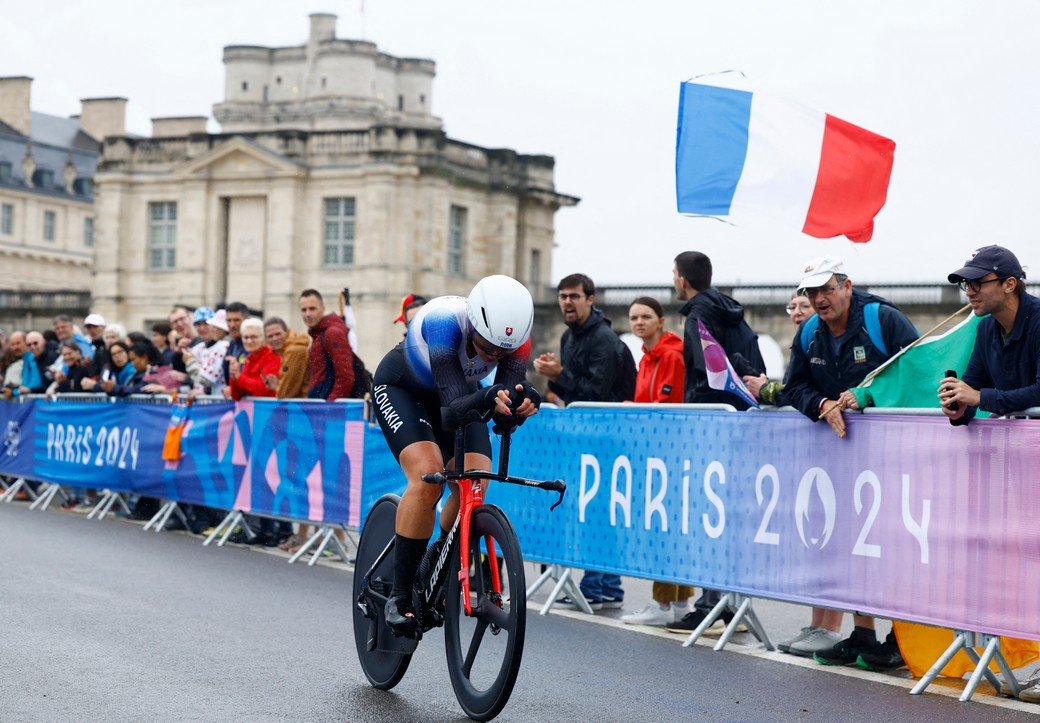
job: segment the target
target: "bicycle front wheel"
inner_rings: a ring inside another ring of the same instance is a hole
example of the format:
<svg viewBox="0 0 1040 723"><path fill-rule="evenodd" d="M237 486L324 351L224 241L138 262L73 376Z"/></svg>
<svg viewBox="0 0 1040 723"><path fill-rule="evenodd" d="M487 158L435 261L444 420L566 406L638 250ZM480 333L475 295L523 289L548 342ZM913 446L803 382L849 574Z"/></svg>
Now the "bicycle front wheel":
<svg viewBox="0 0 1040 723"><path fill-rule="evenodd" d="M448 671L457 698L465 713L473 719L483 721L493 718L504 708L512 691L521 664L526 620L526 599L525 578L519 544L512 525L500 508L484 504L473 512L470 531L470 599L472 614L467 616L463 602L462 584L455 572L459 567L459 557L454 556L447 584L445 630ZM495 568L499 582L499 590L494 589Z"/></svg>
<svg viewBox="0 0 1040 723"><path fill-rule="evenodd" d="M399 497L395 495L385 495L376 502L367 519L360 537L355 565L352 600L354 636L360 664L371 685L378 689L389 690L401 680L408 668L415 642L393 637L385 622L383 607L392 587L394 574L392 549L377 566L372 567L395 537L395 523ZM367 616L358 603L363 602L370 610ZM362 587L366 574L369 582L367 590Z"/></svg>

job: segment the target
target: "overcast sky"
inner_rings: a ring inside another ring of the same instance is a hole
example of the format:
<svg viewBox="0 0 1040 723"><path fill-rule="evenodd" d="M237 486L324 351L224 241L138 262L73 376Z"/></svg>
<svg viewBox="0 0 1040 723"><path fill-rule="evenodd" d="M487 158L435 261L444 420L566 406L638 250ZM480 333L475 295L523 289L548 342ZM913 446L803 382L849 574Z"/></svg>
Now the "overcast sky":
<svg viewBox="0 0 1040 723"><path fill-rule="evenodd" d="M830 0L618 2L366 0L323 2L97 0L89 3L26 4L23 0L0 0L0 74L33 76L33 110L68 116L78 112L80 97L127 96L129 131L149 135L151 116L210 115L223 94L222 48L228 44L299 45L307 38L310 11L339 14L337 37L370 39L388 53L436 60L433 106L450 136L475 144L555 155L557 190L583 199L556 215L555 278L581 270L600 283L670 283L671 259L681 250L698 249L712 256L717 281L795 282L806 259L826 253L844 257L854 279L865 281L936 281L960 265L971 249L990 242L1007 245L1040 274L1040 246L1037 242L1040 93L1040 1L1020 0L994 2L877 0L854 4ZM795 229L755 230L681 216L675 210L674 153L679 83L693 76L728 69L742 70L754 87L777 92L891 138L898 144L888 202L877 218L874 239L866 245L808 238Z"/></svg>

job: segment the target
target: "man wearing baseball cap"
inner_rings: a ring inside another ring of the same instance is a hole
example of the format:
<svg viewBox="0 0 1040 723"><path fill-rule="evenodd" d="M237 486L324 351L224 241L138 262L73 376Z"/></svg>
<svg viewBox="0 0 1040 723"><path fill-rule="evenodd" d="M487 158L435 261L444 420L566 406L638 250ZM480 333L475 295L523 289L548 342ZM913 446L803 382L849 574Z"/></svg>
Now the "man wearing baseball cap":
<svg viewBox="0 0 1040 723"><path fill-rule="evenodd" d="M989 316L979 323L974 349L961 379L944 378L939 389L940 407L954 425L968 424L980 408L998 416L1040 405L1040 300L1025 292L1025 273L1016 256L1004 247L992 245L977 249L961 268L948 275L949 283L958 284L966 294L975 316ZM1040 702L1040 689L1036 697Z"/></svg>
<svg viewBox="0 0 1040 723"><path fill-rule="evenodd" d="M812 420L825 419L840 438L846 435L843 410L857 407L855 397L847 390L860 384L865 376L919 336L915 327L890 301L854 288L842 261L833 257L821 257L805 265L799 287L807 297L816 313L801 323L793 341L785 395L791 404ZM891 632L884 643L877 642L873 617L854 613L854 629L851 635L833 646L812 653L816 662L827 665L857 664L869 669L885 670L899 667L904 663Z"/></svg>
<svg viewBox="0 0 1040 723"><path fill-rule="evenodd" d="M106 327L106 321L100 314L94 313L90 313L84 318L83 325L88 335L94 350L92 366L92 375L100 374L102 369L108 364L107 348L104 341L104 331Z"/></svg>
<svg viewBox="0 0 1040 723"><path fill-rule="evenodd" d="M402 323L407 327L412 318L417 312L427 301L426 297L418 294L411 293L402 298L399 316L394 319L394 323Z"/></svg>

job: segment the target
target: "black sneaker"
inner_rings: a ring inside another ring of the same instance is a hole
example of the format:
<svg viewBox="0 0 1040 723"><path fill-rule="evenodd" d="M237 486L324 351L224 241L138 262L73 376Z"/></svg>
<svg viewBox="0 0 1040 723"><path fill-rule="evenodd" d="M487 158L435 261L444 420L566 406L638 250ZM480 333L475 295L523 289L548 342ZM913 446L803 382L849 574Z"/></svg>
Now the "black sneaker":
<svg viewBox="0 0 1040 723"><path fill-rule="evenodd" d="M857 666L865 670L880 671L890 671L906 666L899 649L894 635L891 631L886 638L885 642L879 645L869 652L861 652L856 661Z"/></svg>
<svg viewBox="0 0 1040 723"><path fill-rule="evenodd" d="M813 653L813 658L817 663L825 665L853 665L857 663L860 655L865 653L869 654L873 653L880 647L876 641L864 641L853 632L849 637L836 643L833 647Z"/></svg>
<svg viewBox="0 0 1040 723"><path fill-rule="evenodd" d="M666 625L665 629L671 632L689 634L693 632L704 620L708 615L701 610L695 610L686 614L679 620ZM733 617L732 612L726 611L718 618L705 630L705 634L709 633L714 633L719 634L724 630Z"/></svg>

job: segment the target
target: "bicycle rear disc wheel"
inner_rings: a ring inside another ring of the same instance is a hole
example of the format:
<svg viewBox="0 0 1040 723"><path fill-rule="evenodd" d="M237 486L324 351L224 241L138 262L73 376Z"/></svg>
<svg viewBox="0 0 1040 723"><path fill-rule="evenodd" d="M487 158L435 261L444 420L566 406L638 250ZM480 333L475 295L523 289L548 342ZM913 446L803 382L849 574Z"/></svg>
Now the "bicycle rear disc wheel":
<svg viewBox="0 0 1040 723"><path fill-rule="evenodd" d="M470 537L470 598L473 615L466 615L462 597L462 586L457 574L460 557L453 556L447 582L445 631L448 672L459 703L468 717L483 721L495 717L506 705L516 680L522 657L526 618L526 599L525 578L520 548L513 527L503 512L495 506L483 505L475 510L471 520ZM501 598L492 589L492 569L488 547L493 545L501 584Z"/></svg>
<svg viewBox="0 0 1040 723"><path fill-rule="evenodd" d="M368 681L377 689L388 690L394 687L403 677L410 663L411 653L392 649L401 646L385 623L383 604L373 603L375 618L366 617L357 603L362 592L362 579L395 536L396 514L400 498L396 495L384 495L372 508L359 539L351 600L354 634L359 661ZM394 574L392 550L371 574L369 581L370 588L384 596L388 596L392 587ZM370 649L370 640L375 641L374 649Z"/></svg>

